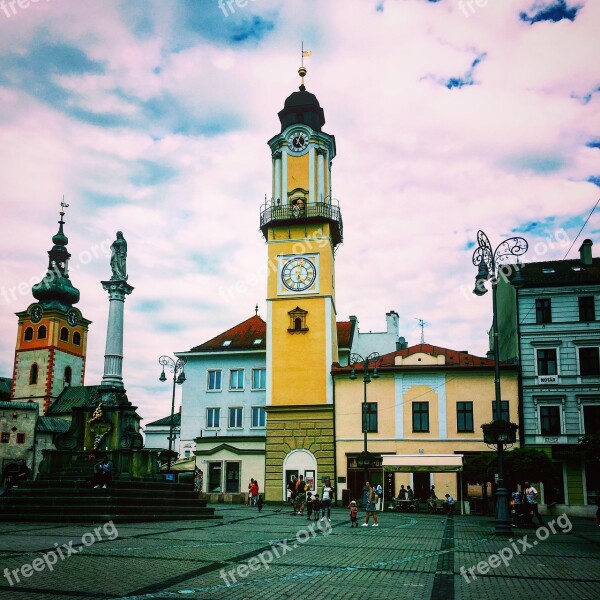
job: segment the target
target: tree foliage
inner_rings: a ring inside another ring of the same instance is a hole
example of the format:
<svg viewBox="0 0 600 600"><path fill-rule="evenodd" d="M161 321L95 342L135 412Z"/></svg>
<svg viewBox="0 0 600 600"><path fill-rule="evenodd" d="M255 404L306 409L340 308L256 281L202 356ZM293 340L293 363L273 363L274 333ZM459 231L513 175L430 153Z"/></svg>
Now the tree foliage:
<svg viewBox="0 0 600 600"><path fill-rule="evenodd" d="M600 433L596 433L583 436L579 440L579 445L578 449L585 462L596 462L600 461Z"/></svg>
<svg viewBox="0 0 600 600"><path fill-rule="evenodd" d="M521 484L525 481L536 482L551 482L554 476L554 469L551 459L543 451L530 448L517 448L504 453L504 484L511 489L515 488L517 484ZM493 452L483 452L476 455L470 455L465 457L463 465L463 482L471 484L484 484L489 481L493 482L498 471L497 466L497 454Z"/></svg>

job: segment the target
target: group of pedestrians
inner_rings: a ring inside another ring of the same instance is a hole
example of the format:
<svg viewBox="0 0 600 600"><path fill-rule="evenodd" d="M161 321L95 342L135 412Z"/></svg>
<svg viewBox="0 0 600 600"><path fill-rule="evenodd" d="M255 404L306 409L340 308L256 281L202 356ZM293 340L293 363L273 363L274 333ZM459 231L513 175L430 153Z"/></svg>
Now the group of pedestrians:
<svg viewBox="0 0 600 600"><path fill-rule="evenodd" d="M538 509L538 490L529 483L531 482L526 481L523 490L517 489L511 494L513 501L513 521L512 526L517 527L527 525L532 522L534 515L537 519L539 526L545 526Z"/></svg>
<svg viewBox="0 0 600 600"><path fill-rule="evenodd" d="M307 520L311 519L318 520L320 515L321 520L327 519L331 522L331 508L334 497L335 491L329 478L325 480L321 490L321 494L313 493L309 485L301 475L291 477L287 487L287 499L292 508L292 514L302 516L304 516L305 508L307 512Z"/></svg>

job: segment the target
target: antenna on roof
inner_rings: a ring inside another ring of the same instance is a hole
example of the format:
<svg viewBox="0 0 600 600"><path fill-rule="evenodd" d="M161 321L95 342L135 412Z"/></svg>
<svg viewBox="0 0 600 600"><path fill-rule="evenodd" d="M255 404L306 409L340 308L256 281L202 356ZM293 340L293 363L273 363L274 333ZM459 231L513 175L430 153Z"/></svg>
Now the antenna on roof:
<svg viewBox="0 0 600 600"><path fill-rule="evenodd" d="M421 329L421 339L420 343L423 344L425 343L424 334L424 329L425 327L430 325L430 323L425 321L424 320L419 318L414 318L418 321L418 325Z"/></svg>

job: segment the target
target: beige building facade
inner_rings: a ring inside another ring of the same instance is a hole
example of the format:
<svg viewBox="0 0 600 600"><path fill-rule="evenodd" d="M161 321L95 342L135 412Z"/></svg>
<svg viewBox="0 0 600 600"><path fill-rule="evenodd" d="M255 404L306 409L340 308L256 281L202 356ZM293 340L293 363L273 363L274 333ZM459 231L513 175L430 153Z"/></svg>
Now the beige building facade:
<svg viewBox="0 0 600 600"><path fill-rule="evenodd" d="M481 425L492 421L495 404L494 361L455 350L421 344L384 355L377 364L379 377L372 377L368 385L364 384L360 365L355 366L357 380L350 379L351 368L335 366L332 373L335 384L336 476L339 499L360 500L366 471L360 458L364 448L362 409L366 389L367 402L376 404L376 416L369 417L373 431L367 434L367 449L373 456L367 472L371 483L382 483L386 497L396 496L401 485L411 485L417 498L427 499L431 485L435 485L437 496L441 499L446 492L460 499L459 478L456 473L384 473L381 464L385 455L410 455L471 454L491 451L483 441ZM518 424L518 371L515 365L501 365L502 416Z"/></svg>

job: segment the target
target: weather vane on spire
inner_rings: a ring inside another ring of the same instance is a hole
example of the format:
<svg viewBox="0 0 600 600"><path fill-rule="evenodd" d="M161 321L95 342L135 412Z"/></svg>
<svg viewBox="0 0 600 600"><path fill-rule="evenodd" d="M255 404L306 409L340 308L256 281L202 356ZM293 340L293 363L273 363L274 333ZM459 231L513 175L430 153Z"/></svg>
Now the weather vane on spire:
<svg viewBox="0 0 600 600"><path fill-rule="evenodd" d="M64 200L64 194L61 203L61 210L60 212L61 218L63 217L65 213L64 210L65 208L69 207L69 204L65 203Z"/></svg>
<svg viewBox="0 0 600 600"><path fill-rule="evenodd" d="M304 50L303 42L302 40L301 51L301 66L298 71L301 78L301 84L300 88L301 90L305 89L304 82L304 78L307 72L306 68L305 68L303 63L304 57L308 57L312 55L312 51Z"/></svg>

